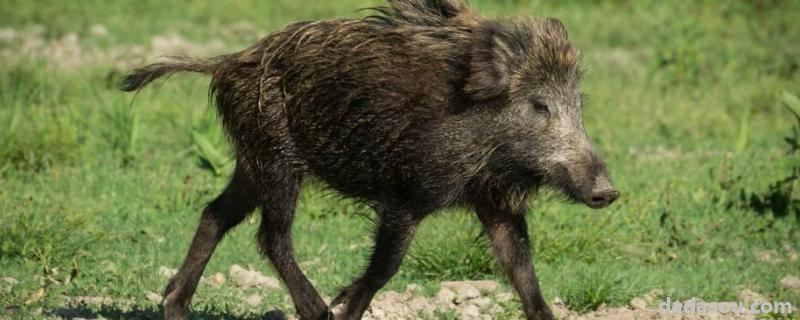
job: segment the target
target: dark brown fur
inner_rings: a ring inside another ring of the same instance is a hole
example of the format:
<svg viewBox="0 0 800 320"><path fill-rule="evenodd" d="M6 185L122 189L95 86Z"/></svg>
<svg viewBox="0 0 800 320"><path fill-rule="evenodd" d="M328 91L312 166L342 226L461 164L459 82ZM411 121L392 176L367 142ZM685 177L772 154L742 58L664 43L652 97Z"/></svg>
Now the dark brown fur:
<svg viewBox="0 0 800 320"><path fill-rule="evenodd" d="M465 206L474 208L521 300L527 319L550 319L554 318L541 295L531 261L525 218L529 196L539 187L548 185L562 190L569 197L593 207L607 207L618 195L609 182L605 166L589 141L581 124L578 55L568 40L563 25L555 19L486 20L457 0L389 0L389 6L376 9L379 14L359 20L345 19L295 23L273 33L244 51L207 60L182 59L146 66L124 78L122 88L127 91L138 90L156 78L183 70L210 74L219 115L235 148L237 167L228 188L206 208L184 264L165 290L165 318L187 318L189 304L205 265L225 233L259 206L263 217L258 237L262 252L267 256L288 288L301 319L326 318L337 305L337 319L359 319L375 293L397 272L418 223L432 212L446 207ZM374 250L366 271L332 301L330 309L301 271L292 253L291 228L297 196L304 176L317 177L345 196L357 198L374 208L378 216Z"/></svg>

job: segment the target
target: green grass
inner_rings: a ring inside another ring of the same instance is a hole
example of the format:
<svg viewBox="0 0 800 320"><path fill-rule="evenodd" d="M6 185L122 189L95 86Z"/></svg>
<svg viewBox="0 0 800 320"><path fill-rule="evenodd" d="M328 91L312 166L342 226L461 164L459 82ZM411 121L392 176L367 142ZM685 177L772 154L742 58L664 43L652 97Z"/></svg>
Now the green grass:
<svg viewBox="0 0 800 320"><path fill-rule="evenodd" d="M797 149L800 120L788 110L800 110L800 25L796 22L800 6L796 1L728 1L706 2L664 1L472 1L486 15L546 15L561 18L583 53L586 72L583 88L589 99L583 116L590 134L604 154L623 197L609 209L598 211L559 202L559 196L546 192L532 203L528 219L536 265L546 298L560 297L575 310L591 310L602 304L621 305L656 288L674 300L697 297L707 301L734 301L740 289L749 288L775 300L800 305L800 293L782 288L778 281L786 275L800 276L800 261L789 261L790 254L800 252L800 155ZM16 59L0 59L0 277L14 277L16 285L0 279L0 318L28 318L42 307L46 313L65 306L65 297L102 296L131 301L139 310L158 311L145 297L147 292L160 292L167 281L156 273L160 266L177 267L185 253L201 208L223 188L230 170L227 145L207 99L207 79L181 75L132 97L114 90L114 82L125 66L144 62L133 46L148 47L153 36L174 33L199 44L220 38L225 52L242 48L267 32L291 21L360 14L355 9L380 3L368 0L304 3L293 1L176 2L146 1L102 1L36 2L12 0L0 7L0 27L18 31L17 39L0 41L0 49ZM305 188L294 230L298 259L323 294L330 297L358 273L369 251L370 222L361 216L365 209L313 184ZM414 282L433 295L442 279L502 279L479 235L478 223L469 212L455 211L438 214L423 223L404 266L387 289L399 290ZM74 32L84 52L129 50L117 59L71 64L47 56L19 57L22 44L36 24L43 28L42 40L49 43ZM217 289L200 285L193 307L211 316L235 313L258 314L276 307L289 311L293 308L285 291L266 291L262 305L242 311L239 300L247 295L227 285ZM257 224L256 218L235 230L220 246L205 273L226 272L230 264L250 265L267 274L273 273L257 253L253 239ZM101 313L112 319L132 316L110 305ZM105 25L108 36L95 36L89 31L93 24ZM518 301L508 303L508 316L519 316ZM229 27L245 20L251 26L240 30Z"/></svg>

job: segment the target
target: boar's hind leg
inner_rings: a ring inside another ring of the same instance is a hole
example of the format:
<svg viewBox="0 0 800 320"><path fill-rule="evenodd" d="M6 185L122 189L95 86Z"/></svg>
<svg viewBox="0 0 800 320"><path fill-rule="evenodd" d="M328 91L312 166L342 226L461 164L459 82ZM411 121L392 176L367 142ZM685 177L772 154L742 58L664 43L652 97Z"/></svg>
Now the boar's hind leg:
<svg viewBox="0 0 800 320"><path fill-rule="evenodd" d="M360 319L376 292L385 285L398 270L411 241L416 227L427 212L400 210L386 210L379 213L379 220L375 236L375 243L368 267L362 275L350 285L342 290L338 296L331 302L331 308L336 309L337 305L343 304L340 310L335 311L337 320L344 320Z"/></svg>
<svg viewBox="0 0 800 320"><path fill-rule="evenodd" d="M491 241L497 258L504 269L510 281L520 297L526 318L531 320L536 319L555 319L542 296L537 278L531 261L530 248L524 209L520 209L516 212L512 212L489 205L490 206L477 206L476 210L485 230Z"/></svg>
<svg viewBox="0 0 800 320"><path fill-rule="evenodd" d="M184 319L188 317L188 307L204 269L217 245L227 231L238 224L250 213L254 210L258 203L256 197L257 193L252 183L238 167L228 186L215 200L208 204L202 213L199 224L187 255L179 271L171 279L164 293L164 319Z"/></svg>
<svg viewBox="0 0 800 320"><path fill-rule="evenodd" d="M297 313L301 319L327 319L329 315L327 306L314 287L301 270L294 257L291 235L291 229L295 211L297 198L300 191L301 183L300 177L295 175L284 165L276 165L276 169L266 178L264 185L267 189L262 206L262 219L258 233L258 240L262 253L268 257L276 271L286 286L294 303Z"/></svg>

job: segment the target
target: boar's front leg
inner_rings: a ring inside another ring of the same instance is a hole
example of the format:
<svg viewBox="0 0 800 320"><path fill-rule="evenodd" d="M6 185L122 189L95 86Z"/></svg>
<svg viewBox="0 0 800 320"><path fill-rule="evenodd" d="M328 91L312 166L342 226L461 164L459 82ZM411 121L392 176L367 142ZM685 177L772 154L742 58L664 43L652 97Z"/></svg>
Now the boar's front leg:
<svg viewBox="0 0 800 320"><path fill-rule="evenodd" d="M360 319L377 291L385 285L398 271L403 258L412 240L414 231L423 217L428 213L428 211L412 210L379 210L379 222L376 230L374 247L368 266L362 275L350 285L342 290L340 294L330 303L337 320L353 320Z"/></svg>
<svg viewBox="0 0 800 320"><path fill-rule="evenodd" d="M519 295L521 300L526 318L532 320L554 319L553 315L542 296L537 277L533 268L525 214L527 207L509 209L507 205L502 205L502 201L487 201L476 205L476 212L491 242L497 258L504 269L512 285Z"/></svg>

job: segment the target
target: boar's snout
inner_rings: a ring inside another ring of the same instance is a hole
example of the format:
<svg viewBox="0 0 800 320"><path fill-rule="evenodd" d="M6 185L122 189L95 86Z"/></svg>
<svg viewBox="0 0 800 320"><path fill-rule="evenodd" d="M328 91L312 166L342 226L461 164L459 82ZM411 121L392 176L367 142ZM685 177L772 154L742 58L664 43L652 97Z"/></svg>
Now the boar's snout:
<svg viewBox="0 0 800 320"><path fill-rule="evenodd" d="M598 209L607 207L620 197L620 192L615 189L610 180L608 172L605 163L599 155L592 151L580 156L576 156L573 161L569 161L563 162L561 168L559 176L553 180L562 182L556 184L574 201L583 203L591 208Z"/></svg>
<svg viewBox="0 0 800 320"><path fill-rule="evenodd" d="M607 189L600 191L596 192L592 192L588 198L583 201L591 208L598 209L607 207L613 203L619 196L620 192L614 189Z"/></svg>
<svg viewBox="0 0 800 320"><path fill-rule="evenodd" d="M598 209L607 207L613 203L618 198L620 194L613 186L610 180L606 166L602 159L596 153L592 152L589 158L589 168L588 173L590 184L584 187L581 193L580 200L591 208Z"/></svg>

